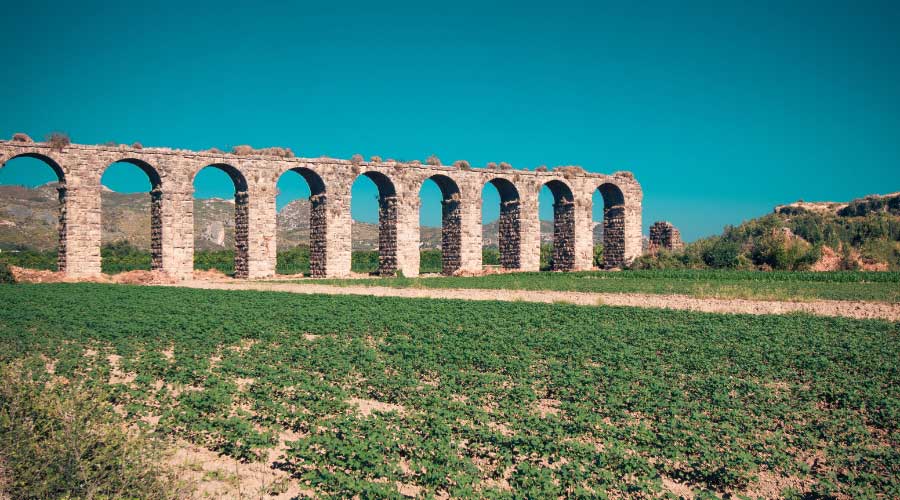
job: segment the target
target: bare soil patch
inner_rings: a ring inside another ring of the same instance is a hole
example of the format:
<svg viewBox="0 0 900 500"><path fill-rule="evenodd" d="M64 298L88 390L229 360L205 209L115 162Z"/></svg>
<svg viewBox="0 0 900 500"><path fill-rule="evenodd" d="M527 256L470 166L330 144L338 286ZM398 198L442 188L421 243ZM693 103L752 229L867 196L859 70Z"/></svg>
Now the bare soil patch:
<svg viewBox="0 0 900 500"><path fill-rule="evenodd" d="M357 285L347 286L337 286L312 283L274 283L230 280L226 281L195 281L178 283L178 286L207 289L273 291L308 294L359 295L412 298L427 298L549 303L562 303L586 306L606 305L695 311L714 313L750 314L757 315L803 313L823 316L900 321L900 304L857 301L818 300L806 302L797 302L762 300L702 298L680 295L667 295L632 293L603 293L485 289L445 289L399 288Z"/></svg>
<svg viewBox="0 0 900 500"><path fill-rule="evenodd" d="M8 266L17 282L26 283L52 283L75 282L113 283L122 284L172 284L178 281L162 271L135 270L112 275L104 274L88 277L75 278L66 276L64 272L29 269L16 266Z"/></svg>

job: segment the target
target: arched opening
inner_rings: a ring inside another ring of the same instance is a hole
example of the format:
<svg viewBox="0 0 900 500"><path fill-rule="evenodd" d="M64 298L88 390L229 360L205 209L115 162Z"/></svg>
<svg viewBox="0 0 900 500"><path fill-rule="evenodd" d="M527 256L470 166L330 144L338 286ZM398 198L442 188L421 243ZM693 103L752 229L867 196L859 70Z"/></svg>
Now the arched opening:
<svg viewBox="0 0 900 500"><path fill-rule="evenodd" d="M451 275L460 269L462 261L461 248L461 200L459 188L451 178L437 173L424 181L419 193L421 202L420 209L420 239L423 249L433 246L438 246L440 254L440 272L445 275ZM430 236L438 220L435 216L437 211L431 207L438 199L441 206L439 223L440 227L440 238L436 245L429 245ZM420 266L420 272L435 272L434 265L430 262L429 253L423 251Z"/></svg>
<svg viewBox="0 0 900 500"><path fill-rule="evenodd" d="M112 274L133 270L162 270L162 196L161 179L157 171L147 163L134 159L124 159L108 165L101 178L101 268L104 273Z"/></svg>
<svg viewBox="0 0 900 500"><path fill-rule="evenodd" d="M483 252L485 257L485 263L489 265L492 249L496 248L499 253L499 264L502 269L520 269L521 226L520 221L520 195L514 184L505 178L494 178L484 185L482 193Z"/></svg>
<svg viewBox="0 0 900 500"><path fill-rule="evenodd" d="M542 186L540 213L542 220L542 234L541 241L543 250L545 242L550 244L548 259L545 267L555 271L565 271L575 269L575 219L574 198L570 188L563 182L559 180L551 180ZM551 228L545 240L545 227ZM552 220L552 226L543 222L547 219ZM552 198L552 205L547 203L546 198Z"/></svg>
<svg viewBox="0 0 900 500"><path fill-rule="evenodd" d="M594 220L596 220L598 209L602 208L602 239L603 243L602 256L602 268L607 269L622 267L625 263L625 222L624 195L617 185L605 183L598 187L596 191L602 196L602 204L594 202Z"/></svg>
<svg viewBox="0 0 900 500"><path fill-rule="evenodd" d="M6 242L0 248L0 257L3 261L17 266L62 271L66 270L67 223L66 186L63 170L52 158L35 153L28 153L12 157L0 164L0 197L4 202L0 207L0 241Z"/></svg>
<svg viewBox="0 0 900 500"><path fill-rule="evenodd" d="M249 199L247 183L244 177L235 167L225 164L212 164L201 169L194 178L194 267L203 269L216 268L227 273L232 273L237 278L247 278L249 273L248 251ZM232 265L228 265L227 256L233 253ZM204 252L198 257L198 251Z"/></svg>
<svg viewBox="0 0 900 500"><path fill-rule="evenodd" d="M352 225L352 250L362 250L366 252L354 252L352 268L357 272L368 272L383 276L394 275L397 269L397 197L394 185L386 175L375 171L362 173L354 182L351 192L351 212L353 220L359 222ZM377 259L368 259L368 254L374 257L373 248L377 250ZM377 236L373 238L371 234L377 231Z"/></svg>
<svg viewBox="0 0 900 500"><path fill-rule="evenodd" d="M277 259L276 272L280 274L296 274L308 272L312 277L322 277L326 276L327 247L326 243L327 231L327 200L324 182L318 174L307 168L294 168L283 174L278 180L276 202L278 212L276 237Z"/></svg>

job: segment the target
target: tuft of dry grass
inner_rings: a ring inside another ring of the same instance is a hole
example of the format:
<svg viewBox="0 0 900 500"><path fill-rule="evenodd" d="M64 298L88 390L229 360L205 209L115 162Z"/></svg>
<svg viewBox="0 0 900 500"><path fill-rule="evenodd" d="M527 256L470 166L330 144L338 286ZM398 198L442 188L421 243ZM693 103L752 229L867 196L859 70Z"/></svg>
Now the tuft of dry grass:
<svg viewBox="0 0 900 500"><path fill-rule="evenodd" d="M498 166L499 170L511 170L513 169L512 165L506 162L500 162Z"/></svg>
<svg viewBox="0 0 900 500"><path fill-rule="evenodd" d="M453 163L453 166L459 169L464 170L470 170L471 166L469 162L465 160L458 160Z"/></svg>
<svg viewBox="0 0 900 500"><path fill-rule="evenodd" d="M541 165L535 168L536 173L537 172L548 172L548 167L545 165Z"/></svg>
<svg viewBox="0 0 900 500"><path fill-rule="evenodd" d="M143 149L143 145L139 142L135 142L130 146L134 149L138 149L139 150Z"/></svg>
<svg viewBox="0 0 900 500"><path fill-rule="evenodd" d="M12 138L12 141L15 142L32 143L33 141L30 136L24 133L15 133Z"/></svg>
<svg viewBox="0 0 900 500"><path fill-rule="evenodd" d="M53 132L46 137L46 141L50 146L53 150L61 151L67 146L71 144L71 140L67 134L62 132Z"/></svg>
<svg viewBox="0 0 900 500"><path fill-rule="evenodd" d="M381 163L383 158L377 155L374 155L370 157L370 162L375 163Z"/></svg>
<svg viewBox="0 0 900 500"><path fill-rule="evenodd" d="M240 156L249 156L253 155L266 156L271 156L283 158L293 158L295 155L290 148L275 147L271 147L256 149L248 145L239 145L233 147L231 153Z"/></svg>
<svg viewBox="0 0 900 500"><path fill-rule="evenodd" d="M440 158L433 154L426 159L426 163L429 165L434 166L441 166L442 164Z"/></svg>
<svg viewBox="0 0 900 500"><path fill-rule="evenodd" d="M409 165L414 166L421 166L422 164L422 162L418 160L413 160L409 162Z"/></svg>
<svg viewBox="0 0 900 500"><path fill-rule="evenodd" d="M213 154L223 154L223 151L218 148L214 147L210 148L209 149L205 151Z"/></svg>
<svg viewBox="0 0 900 500"><path fill-rule="evenodd" d="M489 162L486 164L486 168L490 170L497 170L498 168L497 164L494 162Z"/></svg>
<svg viewBox="0 0 900 500"><path fill-rule="evenodd" d="M564 166L558 166L554 167L553 171L558 172L562 174L567 177L573 176L575 175L584 173L585 171L581 166L573 165L566 165Z"/></svg>
<svg viewBox="0 0 900 500"><path fill-rule="evenodd" d="M351 156L350 161L352 165L359 165L363 163L364 159L362 155L357 153Z"/></svg>

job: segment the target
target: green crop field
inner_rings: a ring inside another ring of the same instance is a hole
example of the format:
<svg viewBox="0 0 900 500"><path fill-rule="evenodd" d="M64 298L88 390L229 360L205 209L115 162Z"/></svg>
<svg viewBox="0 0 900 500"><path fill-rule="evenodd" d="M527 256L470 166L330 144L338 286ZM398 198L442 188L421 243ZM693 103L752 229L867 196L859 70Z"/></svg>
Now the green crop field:
<svg viewBox="0 0 900 500"><path fill-rule="evenodd" d="M821 272L702 270L628 270L620 272L593 271L565 273L540 272L499 274L471 277L382 278L315 280L317 284L352 285L371 285L395 287L542 290L606 293L681 294L706 298L735 298L800 301L819 299L900 302L900 272L863 272L855 271ZM297 280L301 283L314 281Z"/></svg>
<svg viewBox="0 0 900 500"><path fill-rule="evenodd" d="M159 436L183 439L244 461L259 458L286 430L295 433L279 466L322 497L398 497L398 484L408 485L422 497L449 495L456 498L655 497L670 493L673 484L689 487L697 496L754 495L802 498L900 498L900 328L898 324L804 316L742 316L608 307L331 296L85 284L0 285L0 364L23 363L40 379L63 377L106 388L111 400L135 423L148 416L160 416L153 428ZM370 401L377 408L370 415L358 410L359 401Z"/></svg>

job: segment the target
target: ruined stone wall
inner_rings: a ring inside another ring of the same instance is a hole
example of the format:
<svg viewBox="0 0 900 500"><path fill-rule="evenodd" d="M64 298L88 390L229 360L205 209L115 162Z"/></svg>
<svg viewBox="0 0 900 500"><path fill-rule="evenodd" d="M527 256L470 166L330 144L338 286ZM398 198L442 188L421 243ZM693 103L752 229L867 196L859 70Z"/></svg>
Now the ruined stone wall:
<svg viewBox="0 0 900 500"><path fill-rule="evenodd" d="M648 249L649 253L655 253L662 249L670 251L677 251L683 249L684 245L681 239L679 230L673 226L669 221L659 221L651 225L649 232L649 244Z"/></svg>
<svg viewBox="0 0 900 500"><path fill-rule="evenodd" d="M151 270L163 270L162 243L162 230L163 226L162 221L162 191L160 187L156 186L150 192L151 202L150 206L151 212Z"/></svg>
<svg viewBox="0 0 900 500"><path fill-rule="evenodd" d="M460 267L456 272L466 274L479 273L483 270L482 251L483 242L482 227L482 179L476 175L461 175L467 172L459 172L455 177L459 185L460 193L459 215L460 219Z"/></svg>
<svg viewBox="0 0 900 500"><path fill-rule="evenodd" d="M461 266L461 212L460 208L461 202L460 197L452 198L442 200L442 225L441 240L442 274L447 275L453 275Z"/></svg>
<svg viewBox="0 0 900 500"><path fill-rule="evenodd" d="M250 274L249 245L250 218L249 209L249 194L245 191L240 191L235 193L235 233L234 237L235 243L235 256L234 265L236 278L247 278Z"/></svg>
<svg viewBox="0 0 900 500"><path fill-rule="evenodd" d="M66 251L67 235L67 208L66 197L67 191L64 184L60 184L57 189L59 205L58 212L58 240L57 267L59 271L66 271L66 261L67 255Z"/></svg>
<svg viewBox="0 0 900 500"><path fill-rule="evenodd" d="M619 268L630 263L642 254L641 211L643 194L640 185L629 172L617 172L611 175L594 175L575 178L571 181L575 186L573 192L576 204L576 270L592 269L593 263L593 248L594 204L600 205L596 212L604 214L602 222L604 230L603 247L604 261L600 267L607 269Z"/></svg>
<svg viewBox="0 0 900 500"><path fill-rule="evenodd" d="M625 211L624 206L618 205L604 209L603 218L603 268L608 269L622 267L625 263Z"/></svg>
<svg viewBox="0 0 900 500"><path fill-rule="evenodd" d="M325 193L310 196L310 272L313 277L325 277L327 274L327 198Z"/></svg>
<svg viewBox="0 0 900 500"><path fill-rule="evenodd" d="M46 144L0 141L0 166L13 157L24 155L38 157L54 167L66 189L61 195L60 224L60 266L72 277L100 274L100 236L101 232L100 177L109 165L122 160L134 163L159 178L154 188L152 210L154 222L151 228L153 247L153 266L177 278L188 279L192 276L194 247L193 179L203 167L214 166L228 170L238 186L235 209L237 236L235 267L239 276L254 278L274 275L276 262L276 220L275 199L278 177L289 169L304 168L313 171L324 181L327 203L313 203L311 214L311 265L316 276L342 277L350 274L351 240L351 186L357 176L368 171L384 174L396 188L394 201L382 208L384 257L382 271L391 273L399 268L408 276L418 275L419 255L418 195L423 181L438 173L451 179L460 189L459 205L451 204L446 218L447 240L441 244L449 249L458 248L458 256L448 251L445 270L476 272L481 271L481 190L491 179L502 178L513 184L518 192L518 202L505 205L501 211L501 231L506 235L502 250L504 267L526 271L538 271L540 250L540 223L538 215L538 195L541 186L554 179L564 183L573 193L575 204L563 212L559 229L570 236L575 257L567 250L554 259L569 269L590 269L593 244L591 226L592 195L602 183L617 185L624 195L623 211L610 213L611 224L609 248L620 247L620 260L626 263L641 253L641 188L631 174L566 174L517 170L459 169L451 167L401 164L393 162L356 162L324 158L280 158L260 156L240 156L219 152L106 146L70 145L56 151Z"/></svg>
<svg viewBox="0 0 900 500"><path fill-rule="evenodd" d="M520 199L519 213L520 223L520 262L519 271L536 272L540 270L541 223L539 212L540 205L539 200L539 195L544 179L520 179L516 184L519 189Z"/></svg>
<svg viewBox="0 0 900 500"><path fill-rule="evenodd" d="M499 243L500 263L502 268L507 269L519 269L521 264L521 255L520 251L521 245L520 204L520 200L511 200L506 202L501 202L501 206L499 220Z"/></svg>
<svg viewBox="0 0 900 500"><path fill-rule="evenodd" d="M398 198L395 196L382 196L379 200L379 244L378 248L379 254L379 261L378 274L384 276L391 276L395 274L398 268L397 253L397 225L398 213L397 208Z"/></svg>
<svg viewBox="0 0 900 500"><path fill-rule="evenodd" d="M557 271L567 271L575 269L575 206L574 201L561 198L553 205L554 211L554 223L553 246L550 265L552 270Z"/></svg>

